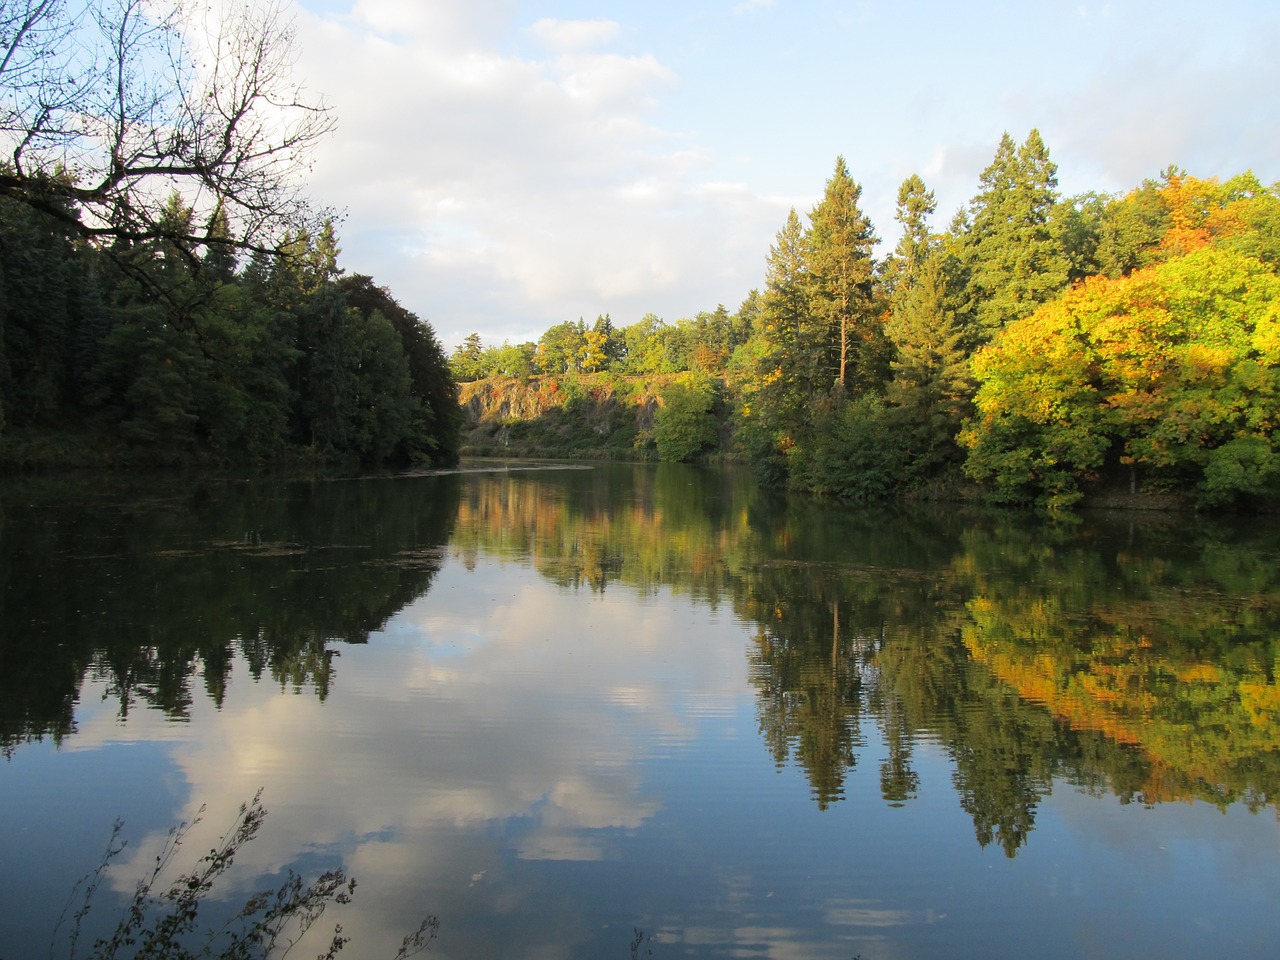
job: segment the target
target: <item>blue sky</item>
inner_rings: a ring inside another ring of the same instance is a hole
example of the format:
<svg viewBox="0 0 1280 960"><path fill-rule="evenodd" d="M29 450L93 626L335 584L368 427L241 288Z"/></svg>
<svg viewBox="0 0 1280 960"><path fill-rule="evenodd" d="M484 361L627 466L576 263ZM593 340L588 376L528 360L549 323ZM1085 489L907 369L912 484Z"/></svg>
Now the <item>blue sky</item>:
<svg viewBox="0 0 1280 960"><path fill-rule="evenodd" d="M608 313L621 326L652 312L671 323L722 303L734 310L751 288L762 285L768 249L791 207L808 212L841 154L863 189L863 206L889 248L897 239L893 202L902 179L917 171L938 196L937 229L968 201L1004 130L1019 140L1038 127L1058 164L1061 192L1126 191L1173 162L1198 176L1228 177L1250 168L1267 184L1280 178L1280 8L1271 0L1092 2L706 0L629 2L524 2L520 0L298 0L299 80L334 106L339 130L317 153L311 192L316 200L343 210L341 264L388 287L406 307L431 322L448 350L474 330L488 343L531 341L553 323Z"/></svg>

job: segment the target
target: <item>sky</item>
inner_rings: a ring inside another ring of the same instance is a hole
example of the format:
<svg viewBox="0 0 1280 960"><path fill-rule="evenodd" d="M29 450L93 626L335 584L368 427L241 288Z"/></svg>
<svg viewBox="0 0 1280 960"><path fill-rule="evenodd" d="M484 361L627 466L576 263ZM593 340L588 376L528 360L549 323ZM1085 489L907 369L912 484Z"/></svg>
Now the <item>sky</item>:
<svg viewBox="0 0 1280 960"><path fill-rule="evenodd" d="M448 352L474 331L488 345L533 341L554 324L607 314L622 327L653 313L670 324L721 304L734 311L752 288L762 287L769 250L791 207L806 215L843 155L886 253L898 240L894 201L901 181L917 172L937 196L936 230L971 199L1004 131L1020 142L1038 128L1057 164L1061 193L1125 192L1174 163L1195 176L1226 178L1250 169L1266 184L1280 180L1280 9L1272 0L1066 2L1062 0L631 0L293 0L298 41L297 80L332 106L338 129L316 151L309 189L313 200L340 212L341 267L371 277L432 326Z"/></svg>

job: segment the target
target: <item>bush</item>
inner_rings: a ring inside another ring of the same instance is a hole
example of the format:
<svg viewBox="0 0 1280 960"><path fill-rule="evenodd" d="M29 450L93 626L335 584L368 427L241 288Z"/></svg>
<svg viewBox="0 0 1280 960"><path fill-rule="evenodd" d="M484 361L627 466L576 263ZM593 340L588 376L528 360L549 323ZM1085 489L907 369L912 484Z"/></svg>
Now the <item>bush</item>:
<svg viewBox="0 0 1280 960"><path fill-rule="evenodd" d="M718 424L714 411L718 397L714 382L707 379L699 379L691 382L671 384L663 394L663 402L655 414L653 436L660 459L667 462L686 462L692 460L705 450L714 447L718 440Z"/></svg>
<svg viewBox="0 0 1280 960"><path fill-rule="evenodd" d="M901 433L893 429L892 419L879 397L869 394L856 400L838 404L826 420L816 425L811 460L803 474L805 486L817 493L861 503L880 501L889 498L902 483L907 459Z"/></svg>

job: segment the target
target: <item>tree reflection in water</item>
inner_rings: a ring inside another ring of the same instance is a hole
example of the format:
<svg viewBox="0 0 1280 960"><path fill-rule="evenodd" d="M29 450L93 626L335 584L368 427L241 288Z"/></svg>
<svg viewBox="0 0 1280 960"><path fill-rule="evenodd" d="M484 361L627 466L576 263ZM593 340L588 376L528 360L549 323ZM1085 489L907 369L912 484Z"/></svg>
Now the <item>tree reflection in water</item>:
<svg viewBox="0 0 1280 960"><path fill-rule="evenodd" d="M821 810L842 800L850 776L876 777L885 803L911 804L921 790L912 752L922 742L938 743L951 759L954 787L982 845L995 844L1011 857L1025 844L1055 779L1142 803L1193 799L1274 807L1280 775L1280 570L1275 530L1183 519L1098 519L1058 526L1033 517L954 510L846 510L832 504L778 500L756 489L745 471L603 466L589 470L304 483L218 483L94 492L10 484L0 497L5 523L0 558L5 600L0 638L0 742L9 755L29 740L73 736L77 698L87 677L104 681L122 717L140 705L183 719L198 691L221 704L238 657L253 677L325 698L333 687L340 644L362 643L402 607L428 591L447 551L472 564L480 556L519 558L565 589L672 591L730 613L750 628L749 670L760 736L776 764L800 766ZM877 728L888 756L866 758L871 728Z"/></svg>

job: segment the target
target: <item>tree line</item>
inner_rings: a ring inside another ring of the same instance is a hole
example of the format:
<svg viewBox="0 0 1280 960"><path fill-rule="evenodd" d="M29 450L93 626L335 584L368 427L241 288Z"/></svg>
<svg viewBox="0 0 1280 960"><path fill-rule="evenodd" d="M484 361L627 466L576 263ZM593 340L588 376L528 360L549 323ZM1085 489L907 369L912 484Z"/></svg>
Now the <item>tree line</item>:
<svg viewBox="0 0 1280 960"><path fill-rule="evenodd" d="M0 447L9 466L76 463L86 465L237 465L287 460L372 465L442 464L457 460L460 411L445 354L432 329L367 275L346 275L337 264L339 250L331 222L313 236L301 231L286 237L279 254L254 253L241 264L234 248L215 245L194 249L168 238L102 248L69 232L57 218L0 196ZM166 208L176 235L186 232L195 212L173 193Z"/></svg>
<svg viewBox="0 0 1280 960"><path fill-rule="evenodd" d="M877 257L879 238L861 207L861 191L842 158L806 218L792 208L768 253L764 282L731 314L724 306L669 325L653 315L621 328L607 315L555 325L535 343L488 346L474 333L449 358L455 378L687 373L673 405L697 410L697 417L672 417L681 440L667 459L688 459L717 446L717 433L704 423L711 408L730 410L734 448L770 483L858 500L877 499L912 487L977 482L996 500L1068 507L1099 486L1189 496L1207 506L1274 497L1280 478L1280 442L1275 431L1280 389L1280 317L1275 306L1280 239L1280 192L1247 172L1224 182L1194 177L1173 166L1124 195L1060 196L1055 163L1037 130L1019 144L1006 132L972 199L943 230L935 229L936 198L918 174L904 180L897 195L898 240L889 254Z"/></svg>

